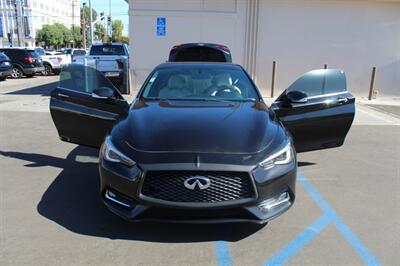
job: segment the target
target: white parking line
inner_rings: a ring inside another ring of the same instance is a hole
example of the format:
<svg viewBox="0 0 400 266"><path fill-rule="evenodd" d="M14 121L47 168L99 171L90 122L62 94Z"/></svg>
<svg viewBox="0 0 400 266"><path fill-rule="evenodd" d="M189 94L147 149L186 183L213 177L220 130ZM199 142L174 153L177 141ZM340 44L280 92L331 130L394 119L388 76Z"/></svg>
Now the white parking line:
<svg viewBox="0 0 400 266"><path fill-rule="evenodd" d="M400 119L394 117L387 114L361 104L357 104L356 109L356 113L354 123L356 125L400 125Z"/></svg>

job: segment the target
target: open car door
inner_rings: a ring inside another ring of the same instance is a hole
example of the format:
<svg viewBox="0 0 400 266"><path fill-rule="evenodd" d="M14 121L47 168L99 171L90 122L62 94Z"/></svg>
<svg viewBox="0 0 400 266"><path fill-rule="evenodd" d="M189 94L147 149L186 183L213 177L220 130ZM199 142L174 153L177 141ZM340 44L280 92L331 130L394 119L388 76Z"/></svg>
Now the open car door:
<svg viewBox="0 0 400 266"><path fill-rule="evenodd" d="M283 124L292 135L295 147L297 152L302 152L337 147L342 145L354 119L355 111L355 98L347 91L345 74L342 70L332 69L322 69L308 72L303 75L281 94L271 106Z"/></svg>
<svg viewBox="0 0 400 266"><path fill-rule="evenodd" d="M70 64L61 71L59 86L51 92L50 109L51 115L61 140L87 146L100 147L107 133L117 121L127 115L129 109L129 105L118 91L106 77L100 72L95 69L79 64Z"/></svg>

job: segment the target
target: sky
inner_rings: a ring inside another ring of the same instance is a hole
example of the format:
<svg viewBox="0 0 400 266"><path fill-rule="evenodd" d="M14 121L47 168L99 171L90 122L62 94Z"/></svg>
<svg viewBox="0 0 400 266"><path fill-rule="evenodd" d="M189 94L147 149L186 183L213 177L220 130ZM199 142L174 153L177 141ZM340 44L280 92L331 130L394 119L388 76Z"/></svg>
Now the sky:
<svg viewBox="0 0 400 266"><path fill-rule="evenodd" d="M126 0L111 0L111 15L113 20L118 19L122 20L124 25L124 30L123 35L128 36L129 19L128 12L129 7L127 2L124 1ZM101 14L99 13L104 12L107 17L109 13L109 4L110 0L91 0L92 7L97 11L97 14ZM88 7L89 5L89 0L81 0L81 6L84 2Z"/></svg>

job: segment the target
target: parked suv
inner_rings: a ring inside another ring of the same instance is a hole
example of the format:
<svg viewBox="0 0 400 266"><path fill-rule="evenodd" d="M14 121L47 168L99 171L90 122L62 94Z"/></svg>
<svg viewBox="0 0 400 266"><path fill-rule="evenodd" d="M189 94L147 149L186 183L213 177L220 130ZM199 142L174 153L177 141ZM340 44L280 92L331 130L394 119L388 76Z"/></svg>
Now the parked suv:
<svg viewBox="0 0 400 266"><path fill-rule="evenodd" d="M11 76L14 78L20 78L24 75L28 77L34 77L35 73L44 71L43 63L41 57L33 49L11 48L2 48L0 51L7 55L10 59L12 64L12 71Z"/></svg>
<svg viewBox="0 0 400 266"><path fill-rule="evenodd" d="M5 54L0 52L0 81L4 81L10 74L11 76L12 69L12 65L10 59Z"/></svg>
<svg viewBox="0 0 400 266"><path fill-rule="evenodd" d="M57 55L46 55L46 53L44 49L40 47L35 47L37 48L33 48L37 54L41 56L43 62L44 70L42 73L44 75L49 75L53 74L57 75L60 74L62 66L61 65L61 58L56 56Z"/></svg>
<svg viewBox="0 0 400 266"><path fill-rule="evenodd" d="M199 61L206 62L227 62L232 63L232 58L231 53L228 47L224 45L211 43L187 43L185 44L175 45L171 50L169 56L169 62L181 62L190 61L195 62Z"/></svg>

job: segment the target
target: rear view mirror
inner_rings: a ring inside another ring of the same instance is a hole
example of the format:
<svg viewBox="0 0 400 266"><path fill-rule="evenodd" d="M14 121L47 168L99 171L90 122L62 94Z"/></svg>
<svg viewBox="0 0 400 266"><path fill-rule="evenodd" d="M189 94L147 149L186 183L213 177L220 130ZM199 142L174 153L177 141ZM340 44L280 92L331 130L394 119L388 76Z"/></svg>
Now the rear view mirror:
<svg viewBox="0 0 400 266"><path fill-rule="evenodd" d="M303 93L305 92L295 91L291 91L286 94L286 96L287 100L291 103L306 103L307 101L307 94Z"/></svg>
<svg viewBox="0 0 400 266"><path fill-rule="evenodd" d="M116 100L115 94L113 89L106 87L102 87L94 89L92 93L92 97L97 99L101 99L108 100L106 99L112 100Z"/></svg>

